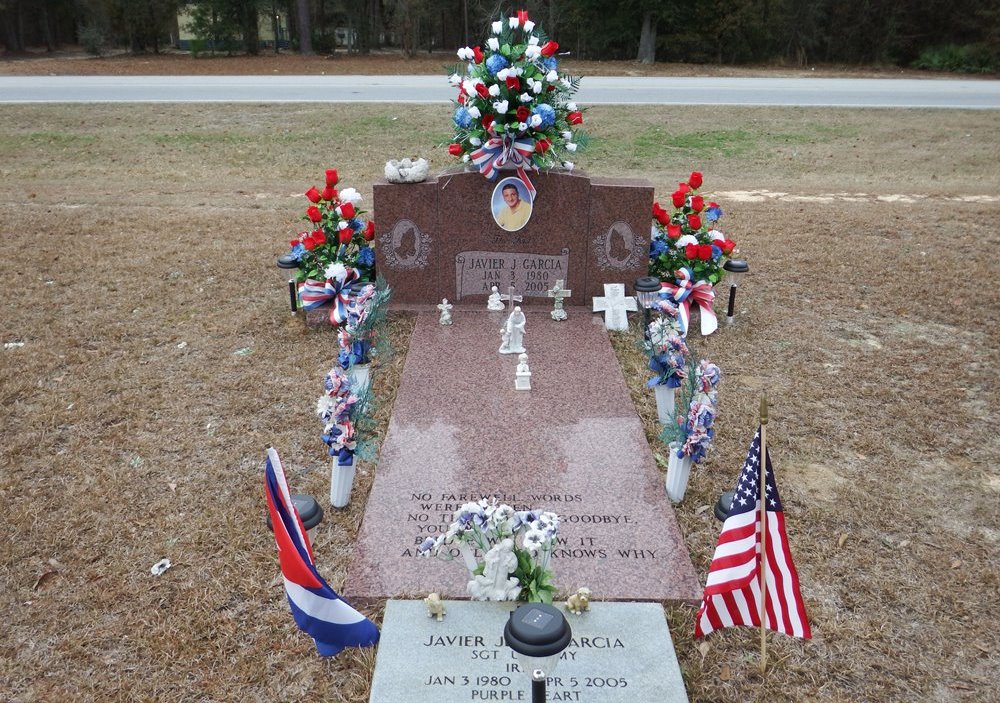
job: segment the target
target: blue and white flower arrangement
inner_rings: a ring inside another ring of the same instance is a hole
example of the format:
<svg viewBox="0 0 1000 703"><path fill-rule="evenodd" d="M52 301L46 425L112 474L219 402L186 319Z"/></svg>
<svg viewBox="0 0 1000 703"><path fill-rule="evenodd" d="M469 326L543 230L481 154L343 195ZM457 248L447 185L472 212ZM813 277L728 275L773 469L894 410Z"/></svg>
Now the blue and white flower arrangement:
<svg viewBox="0 0 1000 703"><path fill-rule="evenodd" d="M686 382L683 386L682 397L688 408L686 415L677 417L675 424L665 426L660 438L670 446L678 458L690 458L694 463L698 463L707 456L707 452L711 448L715 433L714 427L717 414L718 385L721 379L721 371L718 366L707 360L703 360L696 364L691 360L688 365Z"/></svg>

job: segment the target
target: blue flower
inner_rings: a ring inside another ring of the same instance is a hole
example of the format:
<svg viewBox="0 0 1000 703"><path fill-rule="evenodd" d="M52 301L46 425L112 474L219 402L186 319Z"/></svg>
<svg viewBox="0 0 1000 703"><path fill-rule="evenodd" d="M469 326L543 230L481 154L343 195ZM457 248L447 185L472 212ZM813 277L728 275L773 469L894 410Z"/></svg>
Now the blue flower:
<svg viewBox="0 0 1000 703"><path fill-rule="evenodd" d="M357 262L360 266L369 267L375 263L375 256L374 252L370 247L364 246L359 251L357 257Z"/></svg>
<svg viewBox="0 0 1000 703"><path fill-rule="evenodd" d="M716 222L722 217L723 213L721 209L717 206L713 207L709 207L706 211L706 219L710 222Z"/></svg>
<svg viewBox="0 0 1000 703"><path fill-rule="evenodd" d="M364 228L364 223L358 219L352 219L349 223L350 227L356 232L360 231Z"/></svg>
<svg viewBox="0 0 1000 703"><path fill-rule="evenodd" d="M719 247L713 244L711 248L712 250L712 258L717 259L721 257L723 252Z"/></svg>
<svg viewBox="0 0 1000 703"><path fill-rule="evenodd" d="M542 119L541 129L545 129L554 125L556 116L554 108L551 105L544 103L535 106L532 111L535 114L539 115Z"/></svg>
<svg viewBox="0 0 1000 703"><path fill-rule="evenodd" d="M550 57L542 59L541 63L548 70L557 70L557 61L555 57Z"/></svg>
<svg viewBox="0 0 1000 703"><path fill-rule="evenodd" d="M669 251L669 247L666 242L659 238L655 238L651 241L650 252L650 258L656 258L660 255Z"/></svg>
<svg viewBox="0 0 1000 703"><path fill-rule="evenodd" d="M493 54L487 58L485 63L487 68L494 77L500 70L508 67L509 63L506 58L499 54Z"/></svg>
<svg viewBox="0 0 1000 703"><path fill-rule="evenodd" d="M304 245L300 243L295 245L292 249L290 255L297 261L301 261L306 251Z"/></svg>
<svg viewBox="0 0 1000 703"><path fill-rule="evenodd" d="M459 106L454 113L453 119L456 125L461 128L468 128L472 122L472 118L468 111L465 107Z"/></svg>

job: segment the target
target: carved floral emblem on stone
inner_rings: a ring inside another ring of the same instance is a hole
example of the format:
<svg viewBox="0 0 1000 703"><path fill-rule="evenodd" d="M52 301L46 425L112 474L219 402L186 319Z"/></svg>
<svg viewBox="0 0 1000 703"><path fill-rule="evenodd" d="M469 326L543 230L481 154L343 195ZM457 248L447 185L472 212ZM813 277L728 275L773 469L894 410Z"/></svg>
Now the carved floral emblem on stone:
<svg viewBox="0 0 1000 703"><path fill-rule="evenodd" d="M407 219L401 219L386 233L380 237L380 248L384 255L387 266L391 269L422 269L428 265L428 257L431 247L431 238L429 234L423 232L411 221Z"/></svg>
<svg viewBox="0 0 1000 703"><path fill-rule="evenodd" d="M626 222L620 220L614 222L604 234L597 237L592 241L593 249L598 267L603 270L624 270L634 268L638 266L642 257L648 255L648 247L643 238L635 234L632 229Z"/></svg>

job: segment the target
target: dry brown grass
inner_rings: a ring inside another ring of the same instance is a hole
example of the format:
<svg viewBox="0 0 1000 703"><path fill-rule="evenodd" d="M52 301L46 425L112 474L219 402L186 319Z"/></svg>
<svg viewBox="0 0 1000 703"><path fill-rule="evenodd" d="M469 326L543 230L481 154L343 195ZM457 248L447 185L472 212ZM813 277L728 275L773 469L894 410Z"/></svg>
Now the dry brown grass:
<svg viewBox="0 0 1000 703"><path fill-rule="evenodd" d="M416 152L443 166L448 111L440 107L258 106L0 107L0 304L3 342L22 341L25 347L0 351L0 502L7 535L0 543L0 700L177 701L365 700L373 653L354 651L323 661L293 625L278 581L273 542L263 526L261 471L265 443L280 449L294 489L326 495L328 470L312 406L335 349L330 333L308 333L287 311L282 277L272 264L295 225L305 188L332 165L370 201L371 185L386 159ZM718 445L696 473L678 515L698 571L708 567L719 528L707 507L733 482L752 432L759 393L767 389L773 404L771 444L814 636L811 643L772 636L772 669L763 680L756 672L756 635L748 630L713 634L704 662L691 640L692 609L667 611L691 697L694 701L987 701L1000 683L996 608L998 513L996 378L998 320L996 202L957 203L946 196L1000 194L993 145L1000 143L1000 116L992 113L602 107L587 114L598 143L580 162L597 174L646 176L663 196L694 166L703 167L708 191L765 188L793 193L915 193L929 196L923 202L725 203L726 220L753 269L741 292L740 324L693 345L724 368ZM327 516L315 547L321 571L340 588L373 470L368 465L349 510ZM622 361L637 390L644 376L629 340L618 340ZM400 362L378 376L385 415ZM652 396L635 390L636 405L652 431ZM149 567L163 556L176 565L161 578L149 576ZM409 319L396 317L393 334L405 341Z"/></svg>

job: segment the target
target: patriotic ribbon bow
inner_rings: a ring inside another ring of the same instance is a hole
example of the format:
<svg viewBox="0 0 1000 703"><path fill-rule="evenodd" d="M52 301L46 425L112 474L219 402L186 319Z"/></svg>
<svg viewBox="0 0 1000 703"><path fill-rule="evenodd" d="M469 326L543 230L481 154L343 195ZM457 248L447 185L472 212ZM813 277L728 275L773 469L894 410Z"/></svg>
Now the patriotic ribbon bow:
<svg viewBox="0 0 1000 703"><path fill-rule="evenodd" d="M304 310L312 310L328 302L333 301L330 316L331 324L338 326L347 321L350 302L351 285L360 278L356 269L348 268L343 280L335 279L328 279L324 282L309 279L300 287L300 297Z"/></svg>
<svg viewBox="0 0 1000 703"><path fill-rule="evenodd" d="M717 318L713 308L715 293L710 283L703 280L693 281L693 273L689 267L683 267L675 272L676 283L663 282L660 288L670 294L670 298L678 307L678 318L683 336L687 336L690 319L690 310L692 301L697 304L700 311L701 329L702 336L706 336L716 331L718 324Z"/></svg>
<svg viewBox="0 0 1000 703"><path fill-rule="evenodd" d="M499 137L491 127L490 132L491 136L480 148L472 152L470 156L473 163L486 178L492 181L496 179L499 171L502 167L509 163L516 166L518 176L533 199L535 194L535 189L525 171L525 167L538 170L531 161L531 155L535 149L535 145L532 139L518 139L508 136Z"/></svg>

